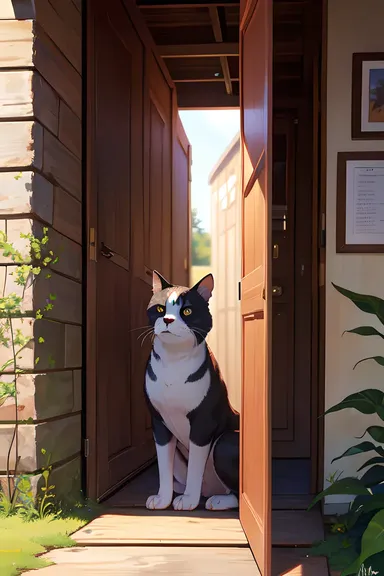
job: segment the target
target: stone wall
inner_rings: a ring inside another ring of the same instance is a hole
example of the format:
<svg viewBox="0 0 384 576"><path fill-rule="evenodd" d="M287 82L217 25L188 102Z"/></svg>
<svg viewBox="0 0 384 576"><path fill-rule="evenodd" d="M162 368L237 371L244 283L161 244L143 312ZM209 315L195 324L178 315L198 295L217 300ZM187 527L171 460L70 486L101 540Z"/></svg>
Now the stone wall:
<svg viewBox="0 0 384 576"><path fill-rule="evenodd" d="M42 308L50 292L56 296L54 308L46 314L44 320L24 322L21 330L33 337L20 363L29 373L21 375L18 380L18 419L24 422L18 427L18 471L37 472L44 464L43 448L51 454L57 491L60 495L69 491L77 491L80 486L81 422L82 314L82 250L81 109L82 105L81 54L81 0L3 0L0 4L0 227L22 251L26 249L25 241L20 240L20 232L40 234L44 226L48 227L51 250L60 257L49 280L41 278L25 292L23 306L26 311ZM0 407L0 476L6 472L6 458L15 423L15 401L9 397ZM10 274L12 267L4 258L0 258L0 294L21 291ZM4 362L11 352L0 345L0 363ZM14 449L11 460L11 470L15 465ZM12 374L2 377L3 381L12 378Z"/></svg>

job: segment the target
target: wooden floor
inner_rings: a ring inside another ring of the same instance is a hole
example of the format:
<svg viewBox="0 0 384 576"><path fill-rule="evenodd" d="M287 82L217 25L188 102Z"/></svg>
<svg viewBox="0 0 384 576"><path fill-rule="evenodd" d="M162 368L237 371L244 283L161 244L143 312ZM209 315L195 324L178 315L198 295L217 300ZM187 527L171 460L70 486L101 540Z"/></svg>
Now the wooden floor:
<svg viewBox="0 0 384 576"><path fill-rule="evenodd" d="M214 513L206 511L203 506L192 512L176 512L172 510L154 512L145 510L146 497L158 489L157 467L153 466L122 489L106 502L106 512L73 535L78 547L51 551L45 557L55 562L53 566L43 569L42 576L76 576L105 575L116 576L131 575L152 576L164 574L176 576L223 576L237 574L241 576L261 576L253 557L240 523L237 512ZM273 542L272 576L328 576L327 565L324 559L314 559L307 556L309 545L323 536L322 520L319 512L306 513L307 502L304 497L286 497L274 498L272 538Z"/></svg>

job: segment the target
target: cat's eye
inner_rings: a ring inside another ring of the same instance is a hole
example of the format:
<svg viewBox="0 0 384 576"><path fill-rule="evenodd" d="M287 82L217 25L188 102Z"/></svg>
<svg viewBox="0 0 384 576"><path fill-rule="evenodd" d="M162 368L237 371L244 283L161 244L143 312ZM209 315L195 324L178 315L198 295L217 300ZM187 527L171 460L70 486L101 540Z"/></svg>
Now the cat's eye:
<svg viewBox="0 0 384 576"><path fill-rule="evenodd" d="M185 308L183 311L183 315L186 316L188 316L192 314L192 309L190 308Z"/></svg>
<svg viewBox="0 0 384 576"><path fill-rule="evenodd" d="M158 305L157 307L157 311L158 313L162 313L164 312L164 308L162 306Z"/></svg>

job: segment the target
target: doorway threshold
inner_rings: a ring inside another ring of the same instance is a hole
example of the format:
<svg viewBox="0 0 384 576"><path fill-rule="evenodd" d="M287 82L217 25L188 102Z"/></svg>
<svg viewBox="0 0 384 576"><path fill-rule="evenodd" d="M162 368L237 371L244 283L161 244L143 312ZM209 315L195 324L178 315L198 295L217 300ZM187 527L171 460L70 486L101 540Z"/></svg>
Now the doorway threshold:
<svg viewBox="0 0 384 576"><path fill-rule="evenodd" d="M237 511L216 512L206 511L202 505L192 512L176 512L171 509L164 511L149 511L144 507L148 495L157 492L158 486L157 466L153 465L134 479L104 503L106 512L72 536L83 552L76 557L84 563L90 557L96 562L98 557L113 558L117 566L129 560L129 566L141 565L146 574L157 574L199 575L229 575L236 571L243 576L260 576L258 569L241 526ZM273 532L272 576L329 576L325 559L308 557L308 549L314 541L323 537L323 530L320 512L316 510L311 514L302 509L290 510L290 500L284 498L285 509L272 510ZM53 554L60 557L60 550ZM141 574L139 570L130 573ZM118 569L113 574L119 574Z"/></svg>

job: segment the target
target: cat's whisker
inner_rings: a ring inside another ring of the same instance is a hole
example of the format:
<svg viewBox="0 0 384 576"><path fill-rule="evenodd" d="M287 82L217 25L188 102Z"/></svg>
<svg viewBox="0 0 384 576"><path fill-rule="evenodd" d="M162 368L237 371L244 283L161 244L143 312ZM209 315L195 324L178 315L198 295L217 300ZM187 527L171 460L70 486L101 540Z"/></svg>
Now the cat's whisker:
<svg viewBox="0 0 384 576"><path fill-rule="evenodd" d="M150 328L150 326L146 325L143 326L134 328L128 331L131 332L144 329Z"/></svg>
<svg viewBox="0 0 384 576"><path fill-rule="evenodd" d="M141 343L141 346L142 348L147 337L151 335L152 332L153 334L153 330L152 330L146 334L143 339Z"/></svg>
<svg viewBox="0 0 384 576"><path fill-rule="evenodd" d="M146 330L145 330L137 337L137 341L138 340L142 337L153 331L153 328L151 327L147 327Z"/></svg>

